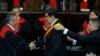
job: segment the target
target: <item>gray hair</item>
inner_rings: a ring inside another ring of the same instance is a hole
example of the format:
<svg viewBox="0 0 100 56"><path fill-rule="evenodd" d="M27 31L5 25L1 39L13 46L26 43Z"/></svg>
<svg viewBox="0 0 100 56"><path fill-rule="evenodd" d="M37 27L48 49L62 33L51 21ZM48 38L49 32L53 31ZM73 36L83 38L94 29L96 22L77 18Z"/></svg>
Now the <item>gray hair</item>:
<svg viewBox="0 0 100 56"><path fill-rule="evenodd" d="M2 21L0 25L0 29L5 25L12 19L13 19L13 15L14 14L10 13L8 14L7 14L6 18Z"/></svg>
<svg viewBox="0 0 100 56"><path fill-rule="evenodd" d="M11 13L9 13L6 18L7 22L8 23L12 18L13 20L13 16L15 16Z"/></svg>

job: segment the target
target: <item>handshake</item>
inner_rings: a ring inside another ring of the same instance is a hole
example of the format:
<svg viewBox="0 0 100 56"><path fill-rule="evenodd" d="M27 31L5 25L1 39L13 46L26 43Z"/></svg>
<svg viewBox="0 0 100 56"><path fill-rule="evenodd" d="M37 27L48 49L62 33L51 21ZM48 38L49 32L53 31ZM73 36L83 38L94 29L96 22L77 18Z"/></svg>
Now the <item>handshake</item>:
<svg viewBox="0 0 100 56"><path fill-rule="evenodd" d="M35 42L37 41L34 41L29 44L30 50L31 51L34 49L36 49L36 46Z"/></svg>

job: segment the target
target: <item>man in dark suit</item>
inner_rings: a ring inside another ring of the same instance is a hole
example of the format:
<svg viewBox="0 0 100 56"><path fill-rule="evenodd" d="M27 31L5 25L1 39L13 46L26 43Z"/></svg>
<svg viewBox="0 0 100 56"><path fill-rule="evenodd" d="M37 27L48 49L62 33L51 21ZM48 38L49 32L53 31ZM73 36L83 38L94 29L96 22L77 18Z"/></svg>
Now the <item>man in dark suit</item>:
<svg viewBox="0 0 100 56"><path fill-rule="evenodd" d="M50 26L50 27L47 31L44 36L45 48L45 52L44 56L66 56L66 50L65 39L63 38L64 36L61 31L58 31L54 28L62 25L61 23L57 18L57 13L54 9L50 8L46 10L45 13L46 19Z"/></svg>
<svg viewBox="0 0 100 56"><path fill-rule="evenodd" d="M94 55L99 55L100 53L99 52L100 52L100 48L99 47L100 47L100 20L99 19L93 19L89 21L89 23L88 23L88 33L87 36L81 36L81 35L79 35L69 30L70 29L64 28L63 26L62 28L64 31L63 34L70 36L71 38L68 38L68 40L70 40L73 41L73 39L70 39L73 38L77 40L77 42L79 42L79 43L84 43L84 45L87 45L85 46L85 50L84 51L85 51L85 53L88 53L88 54L93 53ZM58 29L61 30L61 29ZM61 27L60 28L61 28Z"/></svg>
<svg viewBox="0 0 100 56"><path fill-rule="evenodd" d="M26 43L23 39L16 34L16 28L15 27L18 22L18 18L15 16L11 14L11 15L8 16L6 20L6 25L4 25L0 33L0 35L2 38L2 39L6 40L4 41L7 48L7 52L11 53L10 54L10 56L22 56L26 53L23 53L27 50L32 50L36 47L35 46L34 42L29 43L31 44Z"/></svg>

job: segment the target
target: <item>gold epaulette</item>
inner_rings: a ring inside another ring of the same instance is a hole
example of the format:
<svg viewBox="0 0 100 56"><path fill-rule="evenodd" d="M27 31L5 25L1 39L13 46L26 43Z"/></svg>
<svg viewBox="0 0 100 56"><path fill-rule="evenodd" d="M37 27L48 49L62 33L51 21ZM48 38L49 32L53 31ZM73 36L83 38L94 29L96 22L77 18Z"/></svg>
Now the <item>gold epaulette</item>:
<svg viewBox="0 0 100 56"><path fill-rule="evenodd" d="M60 23L58 23L53 26L56 27L64 26Z"/></svg>

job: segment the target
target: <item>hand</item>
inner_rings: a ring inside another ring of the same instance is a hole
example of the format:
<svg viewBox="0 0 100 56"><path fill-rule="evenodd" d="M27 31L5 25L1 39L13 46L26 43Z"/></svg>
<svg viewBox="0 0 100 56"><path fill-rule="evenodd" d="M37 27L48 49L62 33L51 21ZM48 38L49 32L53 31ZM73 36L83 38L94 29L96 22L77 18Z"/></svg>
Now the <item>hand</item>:
<svg viewBox="0 0 100 56"><path fill-rule="evenodd" d="M34 41L29 44L30 50L32 50L36 48L36 44L34 43L37 41Z"/></svg>
<svg viewBox="0 0 100 56"><path fill-rule="evenodd" d="M77 33L80 35L84 35L85 33L81 31Z"/></svg>
<svg viewBox="0 0 100 56"><path fill-rule="evenodd" d="M87 52L85 56L97 56L97 55L91 52L89 55Z"/></svg>
<svg viewBox="0 0 100 56"><path fill-rule="evenodd" d="M63 25L59 23L58 23L52 27L54 27L54 29L59 30L64 30L65 27Z"/></svg>
<svg viewBox="0 0 100 56"><path fill-rule="evenodd" d="M73 38L72 38L68 36L65 38L69 41L73 41Z"/></svg>

